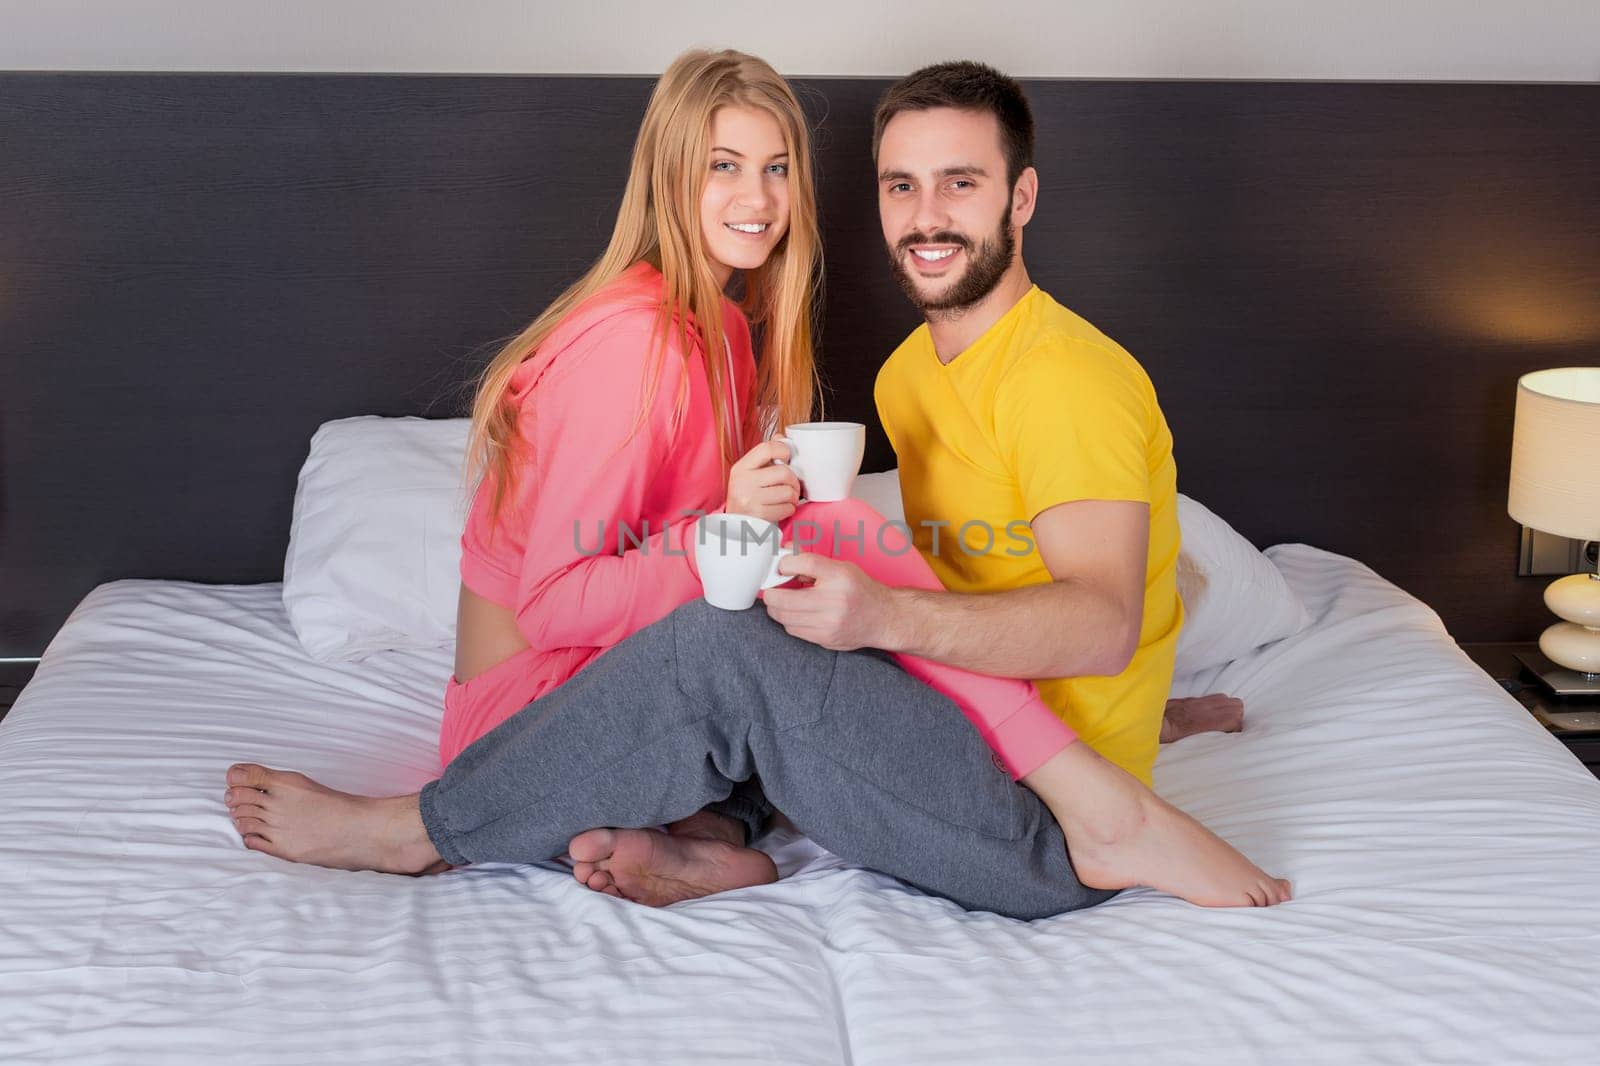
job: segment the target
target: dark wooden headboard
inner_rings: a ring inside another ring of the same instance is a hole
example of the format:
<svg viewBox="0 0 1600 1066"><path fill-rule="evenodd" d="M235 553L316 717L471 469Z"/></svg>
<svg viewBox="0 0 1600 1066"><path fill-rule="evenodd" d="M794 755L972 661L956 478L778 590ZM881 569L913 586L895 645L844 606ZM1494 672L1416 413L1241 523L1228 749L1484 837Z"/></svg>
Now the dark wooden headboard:
<svg viewBox="0 0 1600 1066"><path fill-rule="evenodd" d="M497 340L516 331L602 248L650 81L638 78L9 73L0 86L0 657L37 655L75 602L99 581L131 576L256 583L280 578L296 472L317 424L356 413L454 415L464 410L466 383ZM1517 530L1504 511L1515 378L1530 368L1600 362L1600 85L1029 81L1039 125L1042 201L1025 243L1034 278L1128 347L1151 372L1176 435L1180 485L1260 544L1300 540L1359 557L1437 608L1461 639L1525 639L1543 623L1542 580L1514 577ZM879 362L916 320L884 266L869 156L870 110L886 79L811 79L801 85L817 123L828 272L823 351L831 414L875 425L870 385ZM867 468L885 469L894 459L875 429Z"/></svg>

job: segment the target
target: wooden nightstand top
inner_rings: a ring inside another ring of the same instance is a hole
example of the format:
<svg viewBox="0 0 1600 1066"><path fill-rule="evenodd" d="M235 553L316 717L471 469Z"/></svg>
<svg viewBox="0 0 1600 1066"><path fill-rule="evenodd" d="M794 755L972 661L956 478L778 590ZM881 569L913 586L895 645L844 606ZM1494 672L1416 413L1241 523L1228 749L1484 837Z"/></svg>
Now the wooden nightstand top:
<svg viewBox="0 0 1600 1066"><path fill-rule="evenodd" d="M1592 697L1560 698L1544 688L1516 657L1517 652L1537 651L1537 642L1516 643L1467 643L1460 646L1476 664L1505 687L1538 720L1600 777L1600 699Z"/></svg>

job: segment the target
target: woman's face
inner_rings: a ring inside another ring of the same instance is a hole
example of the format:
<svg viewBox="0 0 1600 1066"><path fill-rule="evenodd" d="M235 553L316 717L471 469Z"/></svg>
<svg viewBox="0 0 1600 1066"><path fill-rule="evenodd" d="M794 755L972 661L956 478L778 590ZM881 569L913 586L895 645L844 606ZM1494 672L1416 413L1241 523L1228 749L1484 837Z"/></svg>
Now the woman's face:
<svg viewBox="0 0 1600 1066"><path fill-rule="evenodd" d="M712 117L707 179L701 203L701 226L708 256L721 284L725 285L734 271L761 267L786 232L789 218L789 159L783 133L776 119L764 110L731 106L718 109Z"/></svg>

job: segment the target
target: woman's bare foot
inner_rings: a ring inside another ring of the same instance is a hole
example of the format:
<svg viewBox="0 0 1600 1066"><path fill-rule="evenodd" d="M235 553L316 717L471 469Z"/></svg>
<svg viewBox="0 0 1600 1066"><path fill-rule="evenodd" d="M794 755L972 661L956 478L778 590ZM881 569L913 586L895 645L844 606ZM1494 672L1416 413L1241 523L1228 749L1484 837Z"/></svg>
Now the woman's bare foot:
<svg viewBox="0 0 1600 1066"><path fill-rule="evenodd" d="M1243 701L1228 695L1218 693L1195 697L1170 699L1166 704L1159 737L1160 743L1166 744L1203 732L1237 733L1243 729L1244 706Z"/></svg>
<svg viewBox="0 0 1600 1066"><path fill-rule="evenodd" d="M1043 798L1062 827L1072 863L1080 880L1088 887L1117 890L1143 884L1207 907L1270 906L1292 898L1289 881L1271 877L1187 814L1166 803L1126 772L1100 757L1082 742L1072 744L1022 781Z"/></svg>
<svg viewBox="0 0 1600 1066"><path fill-rule="evenodd" d="M433 873L449 868L432 845L422 825L416 795L381 798L352 795L329 789L299 773L273 770L254 764L240 763L227 770L225 801L245 847L292 861L342 869L411 874Z"/></svg>
<svg viewBox="0 0 1600 1066"><path fill-rule="evenodd" d="M776 867L765 853L713 837L673 834L647 829L596 829L578 835L570 842L569 853L575 861L574 877L592 890L657 907L743 887L771 883L778 879Z"/></svg>

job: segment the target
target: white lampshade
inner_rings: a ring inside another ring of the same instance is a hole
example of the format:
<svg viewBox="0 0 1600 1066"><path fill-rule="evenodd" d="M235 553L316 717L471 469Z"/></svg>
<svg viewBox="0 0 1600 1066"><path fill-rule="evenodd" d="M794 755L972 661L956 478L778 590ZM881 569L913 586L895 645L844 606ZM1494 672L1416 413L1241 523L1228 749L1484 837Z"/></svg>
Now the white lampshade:
<svg viewBox="0 0 1600 1066"><path fill-rule="evenodd" d="M1518 382L1508 504L1509 515L1523 525L1550 534L1579 540L1600 540L1600 367L1548 369L1524 375Z"/></svg>

